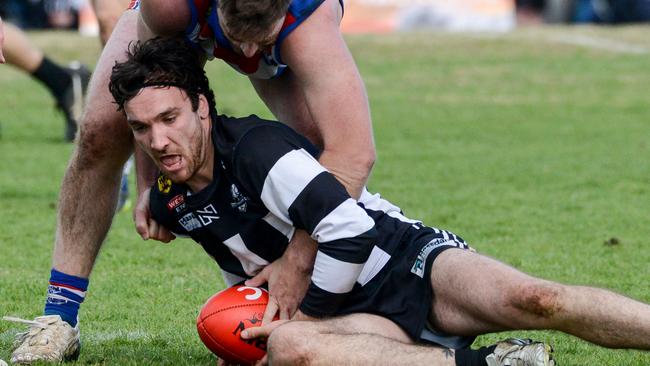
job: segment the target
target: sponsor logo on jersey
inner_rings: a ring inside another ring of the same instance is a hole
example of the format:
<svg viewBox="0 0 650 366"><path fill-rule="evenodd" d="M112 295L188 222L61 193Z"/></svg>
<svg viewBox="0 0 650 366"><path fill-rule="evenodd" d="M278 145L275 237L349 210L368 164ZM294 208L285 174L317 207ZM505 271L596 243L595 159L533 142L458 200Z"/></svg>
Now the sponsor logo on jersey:
<svg viewBox="0 0 650 366"><path fill-rule="evenodd" d="M218 220L220 217L215 207L211 204L208 205L201 210L196 211L200 220L204 227L205 226L210 225L213 221L214 220Z"/></svg>
<svg viewBox="0 0 650 366"><path fill-rule="evenodd" d="M190 212L182 217L178 222L185 230L189 232L199 228L202 227L201 223L192 212Z"/></svg>
<svg viewBox="0 0 650 366"><path fill-rule="evenodd" d="M157 180L158 188L161 193L165 193L165 194L170 192L172 185L172 181L168 178L162 175L160 175Z"/></svg>
<svg viewBox="0 0 650 366"><path fill-rule="evenodd" d="M233 201L232 203L231 201L231 206L232 208L236 208L241 212L246 212L247 208L247 203L249 199L249 198L242 194L241 194L239 190L235 184L231 184L231 193Z"/></svg>
<svg viewBox="0 0 650 366"><path fill-rule="evenodd" d="M180 212L183 208L185 208L184 200L184 196L182 194L178 194L180 195L175 196L170 200L168 201L167 206L170 211L176 209L176 212Z"/></svg>
<svg viewBox="0 0 650 366"><path fill-rule="evenodd" d="M431 241L424 246L420 251L411 269L411 273L413 273L423 279L424 275L426 266L426 261L430 253L435 249L442 246L450 246L457 247L457 245L454 241L447 239L443 238L439 238Z"/></svg>

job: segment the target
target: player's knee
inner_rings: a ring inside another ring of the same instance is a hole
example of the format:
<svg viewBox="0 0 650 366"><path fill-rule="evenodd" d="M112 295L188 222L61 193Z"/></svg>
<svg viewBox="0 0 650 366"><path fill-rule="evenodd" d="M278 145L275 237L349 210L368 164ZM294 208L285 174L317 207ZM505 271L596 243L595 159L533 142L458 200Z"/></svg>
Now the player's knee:
<svg viewBox="0 0 650 366"><path fill-rule="evenodd" d="M309 365L311 357L310 340L315 338L311 334L313 333L308 322L290 322L279 327L273 331L267 341L267 348L269 359L269 363L273 365Z"/></svg>
<svg viewBox="0 0 650 366"><path fill-rule="evenodd" d="M91 115L87 114L80 125L77 146L74 159L78 169L82 170L91 169L99 165L104 165L120 167L132 152L132 141L130 133L123 122L96 118Z"/></svg>
<svg viewBox="0 0 650 366"><path fill-rule="evenodd" d="M548 282L535 281L529 282L515 288L507 294L507 303L516 309L530 315L543 318L553 318L562 308L560 299L561 299L562 286Z"/></svg>

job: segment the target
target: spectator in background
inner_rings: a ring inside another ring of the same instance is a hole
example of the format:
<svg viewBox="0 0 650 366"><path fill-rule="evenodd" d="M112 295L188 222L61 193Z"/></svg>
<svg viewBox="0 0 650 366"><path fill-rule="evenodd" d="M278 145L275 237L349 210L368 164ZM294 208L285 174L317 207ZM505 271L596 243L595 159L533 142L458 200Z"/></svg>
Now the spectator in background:
<svg viewBox="0 0 650 366"><path fill-rule="evenodd" d="M578 23L597 23L616 24L627 23L646 22L650 21L650 1L646 0L578 0L575 9L575 21Z"/></svg>

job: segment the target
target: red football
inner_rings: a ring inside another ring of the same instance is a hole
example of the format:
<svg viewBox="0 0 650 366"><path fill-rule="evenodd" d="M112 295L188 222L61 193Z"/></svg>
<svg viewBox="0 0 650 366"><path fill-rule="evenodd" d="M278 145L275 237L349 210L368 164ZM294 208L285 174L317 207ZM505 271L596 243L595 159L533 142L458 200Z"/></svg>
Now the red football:
<svg viewBox="0 0 650 366"><path fill-rule="evenodd" d="M241 331L247 328L260 326L268 300L268 292L264 289L239 285L235 285L216 294L209 298L201 310L197 320L197 329L201 339L208 349L227 362L241 364L251 364L262 358L266 352L266 341L261 339L251 340L245 340L240 337Z"/></svg>

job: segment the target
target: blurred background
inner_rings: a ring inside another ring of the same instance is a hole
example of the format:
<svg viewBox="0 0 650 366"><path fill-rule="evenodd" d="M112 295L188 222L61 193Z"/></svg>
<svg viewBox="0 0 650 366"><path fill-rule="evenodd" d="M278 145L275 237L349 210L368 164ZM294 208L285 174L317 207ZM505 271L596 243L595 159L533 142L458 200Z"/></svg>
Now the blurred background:
<svg viewBox="0 0 650 366"><path fill-rule="evenodd" d="M368 33L415 30L468 31L489 31L502 32L511 30L518 26L530 26L548 23L555 24L581 24L588 23L609 25L616 24L650 22L650 0L347 0L342 29L348 33ZM97 35L98 30L97 21L88 0L1 0L0 5L0 15L7 21L25 29L78 29L83 35L92 36Z"/></svg>

